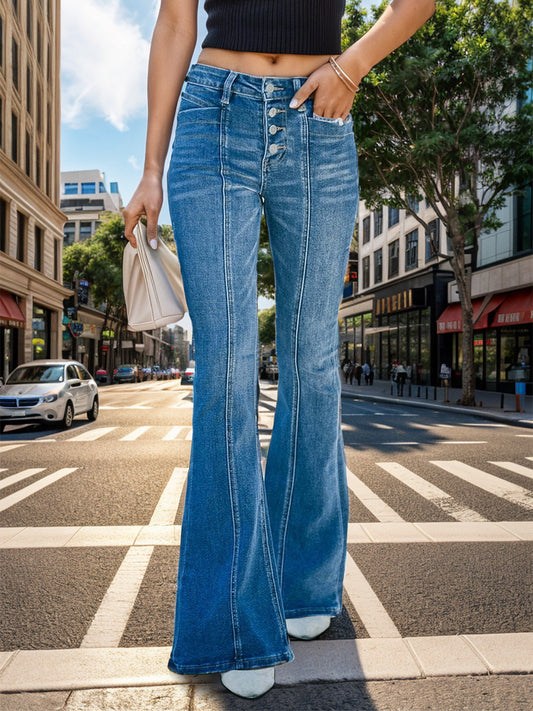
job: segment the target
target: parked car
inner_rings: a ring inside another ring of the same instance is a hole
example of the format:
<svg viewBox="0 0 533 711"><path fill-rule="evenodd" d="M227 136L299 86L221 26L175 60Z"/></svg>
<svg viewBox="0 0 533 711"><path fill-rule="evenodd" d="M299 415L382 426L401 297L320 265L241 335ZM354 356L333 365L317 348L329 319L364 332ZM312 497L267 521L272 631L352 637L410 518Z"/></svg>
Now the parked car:
<svg viewBox="0 0 533 711"><path fill-rule="evenodd" d="M181 384L192 384L194 379L195 369L196 368L186 368L186 369L181 375Z"/></svg>
<svg viewBox="0 0 533 711"><path fill-rule="evenodd" d="M85 367L77 361L58 359L60 360L37 360L21 364L10 373L4 385L0 386L0 433L6 425L27 422L59 423L66 430L71 427L75 416L86 413L89 420L95 421L99 411L98 388L97 384Z"/></svg>
<svg viewBox="0 0 533 711"><path fill-rule="evenodd" d="M97 368L95 375L95 379L97 383L107 383L108 379L107 372L107 370L103 368L99 368L98 370Z"/></svg>
<svg viewBox="0 0 533 711"><path fill-rule="evenodd" d="M139 382L139 375L137 366L129 364L119 366L113 377L113 382L116 383L133 382L131 383Z"/></svg>
<svg viewBox="0 0 533 711"><path fill-rule="evenodd" d="M142 382L152 379L152 371L150 367L142 367L140 371L140 378Z"/></svg>

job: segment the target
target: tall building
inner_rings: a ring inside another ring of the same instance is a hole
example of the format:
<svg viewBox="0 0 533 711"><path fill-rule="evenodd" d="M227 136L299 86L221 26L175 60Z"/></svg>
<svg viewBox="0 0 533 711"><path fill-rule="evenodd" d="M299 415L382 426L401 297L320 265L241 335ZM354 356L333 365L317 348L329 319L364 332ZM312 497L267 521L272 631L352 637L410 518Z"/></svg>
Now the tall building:
<svg viewBox="0 0 533 711"><path fill-rule="evenodd" d="M85 170L81 171L66 171L61 173L61 196L60 207L66 215L67 221L64 226L64 242L65 246L79 241L83 241L93 235L100 223L102 212L121 213L123 205L117 182L111 182L108 190L104 173L98 170Z"/></svg>
<svg viewBox="0 0 533 711"><path fill-rule="evenodd" d="M62 285L62 250L64 217L59 207L60 85L60 0L0 0L0 377L5 377L17 364L34 358L61 357L63 299L72 293Z"/></svg>

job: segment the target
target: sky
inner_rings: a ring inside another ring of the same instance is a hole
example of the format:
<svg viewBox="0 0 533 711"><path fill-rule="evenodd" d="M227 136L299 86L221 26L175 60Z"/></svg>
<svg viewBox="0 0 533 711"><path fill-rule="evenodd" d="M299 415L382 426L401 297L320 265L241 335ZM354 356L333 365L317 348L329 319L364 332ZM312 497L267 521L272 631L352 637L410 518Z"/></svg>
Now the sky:
<svg viewBox="0 0 533 711"><path fill-rule="evenodd" d="M146 85L149 45L160 2L155 0L61 0L61 171L98 169L104 172L107 184L117 181L125 205L129 201L142 175L146 125ZM202 0L199 5L198 41L192 61L196 60L205 32L205 14ZM163 224L171 224L166 196L159 222ZM263 309L273 303L263 300L259 305ZM181 325L190 330L186 319Z"/></svg>

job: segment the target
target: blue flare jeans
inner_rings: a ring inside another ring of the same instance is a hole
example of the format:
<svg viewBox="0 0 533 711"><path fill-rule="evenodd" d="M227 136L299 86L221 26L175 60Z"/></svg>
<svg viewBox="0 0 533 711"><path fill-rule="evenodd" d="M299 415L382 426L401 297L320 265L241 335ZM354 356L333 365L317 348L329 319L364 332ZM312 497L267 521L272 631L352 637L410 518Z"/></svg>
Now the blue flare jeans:
<svg viewBox="0 0 533 711"><path fill-rule="evenodd" d="M195 343L193 434L180 548L174 636L169 668L184 675L272 666L293 659L284 619L316 615L337 616L341 611L348 514L344 450L340 424L340 384L338 372L338 315L358 201L357 157L352 118L332 120L314 115L311 98L298 110L288 108L290 100L306 78L259 77L199 64L191 66L181 98L167 180L171 215ZM276 351L279 369L278 398L264 477L256 416L258 369L257 264L261 214L265 211L275 271Z"/></svg>

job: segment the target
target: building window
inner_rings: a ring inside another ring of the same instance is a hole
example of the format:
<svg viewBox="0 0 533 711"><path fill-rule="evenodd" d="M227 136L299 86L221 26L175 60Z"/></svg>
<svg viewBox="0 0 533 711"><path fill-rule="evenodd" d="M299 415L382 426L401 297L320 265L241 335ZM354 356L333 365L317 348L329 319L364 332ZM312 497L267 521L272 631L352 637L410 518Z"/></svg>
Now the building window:
<svg viewBox="0 0 533 711"><path fill-rule="evenodd" d="M388 278L393 278L399 274L399 238L393 242L389 244L388 265Z"/></svg>
<svg viewBox="0 0 533 711"><path fill-rule="evenodd" d="M374 211L374 237L376 237L382 233L383 229L383 206Z"/></svg>
<svg viewBox="0 0 533 711"><path fill-rule="evenodd" d="M408 206L412 211L412 212L417 213L419 209L419 196L415 195L409 195L406 197L406 201Z"/></svg>
<svg viewBox="0 0 533 711"><path fill-rule="evenodd" d="M25 159L25 171L28 176L32 175L31 174L31 141L29 131L26 131Z"/></svg>
<svg viewBox="0 0 533 711"><path fill-rule="evenodd" d="M34 263L34 268L39 271L42 271L43 267L44 241L43 229L39 226L35 226L35 240Z"/></svg>
<svg viewBox="0 0 533 711"><path fill-rule="evenodd" d="M25 254L26 224L27 220L25 215L17 211L17 259L22 262L24 262Z"/></svg>
<svg viewBox="0 0 533 711"><path fill-rule="evenodd" d="M405 271L419 267L418 266L418 228L406 234L405 259Z"/></svg>
<svg viewBox="0 0 533 711"><path fill-rule="evenodd" d="M4 54L3 56L4 48L4 32L3 34L4 24L2 15L0 15L0 68L3 68L4 64Z"/></svg>
<svg viewBox="0 0 533 711"><path fill-rule="evenodd" d="M4 199L0 198L0 251L7 252L7 245L8 241L7 234L7 204Z"/></svg>
<svg viewBox="0 0 533 711"><path fill-rule="evenodd" d="M82 182L81 187L81 193L84 194L95 194L96 192L96 186L95 182Z"/></svg>
<svg viewBox="0 0 533 711"><path fill-rule="evenodd" d="M75 222L67 222L64 226L64 232L63 230L64 238L64 242L66 246L73 244L75 240Z"/></svg>
<svg viewBox="0 0 533 711"><path fill-rule="evenodd" d="M430 222L425 236L426 250L426 263L436 258L438 255L440 247L439 242L439 220L435 219Z"/></svg>
<svg viewBox="0 0 533 711"><path fill-rule="evenodd" d="M16 113L12 111L11 122L11 157L14 162L18 162L18 117Z"/></svg>
<svg viewBox="0 0 533 711"><path fill-rule="evenodd" d="M382 282L383 277L382 268L382 249L374 251L374 283L376 284Z"/></svg>
<svg viewBox="0 0 533 711"><path fill-rule="evenodd" d="M30 116L32 112L32 85L31 68L29 64L27 65L26 80L26 108Z"/></svg>
<svg viewBox="0 0 533 711"><path fill-rule="evenodd" d="M37 95L36 116L37 130L40 132L42 129L42 87L38 83L37 90Z"/></svg>
<svg viewBox="0 0 533 711"><path fill-rule="evenodd" d="M34 304L32 318L32 333L33 359L42 359L50 357L50 340L51 311L44 307Z"/></svg>
<svg viewBox="0 0 533 711"><path fill-rule="evenodd" d="M49 82L51 82L52 76L52 65L51 52L51 48L50 43L47 42L47 78Z"/></svg>
<svg viewBox="0 0 533 711"><path fill-rule="evenodd" d="M52 198L51 189L51 178L50 163L48 159L46 162L46 194L51 198Z"/></svg>
<svg viewBox="0 0 533 711"><path fill-rule="evenodd" d="M37 60L40 66L42 66L42 29L41 24L39 21L37 24Z"/></svg>
<svg viewBox="0 0 533 711"><path fill-rule="evenodd" d="M1 97L0 98L0 148L4 147L3 146L3 128L4 124L3 119L3 101Z"/></svg>
<svg viewBox="0 0 533 711"><path fill-rule="evenodd" d="M35 176L35 180L38 187L41 187L41 149L38 147L36 147L36 157Z"/></svg>
<svg viewBox="0 0 533 711"><path fill-rule="evenodd" d="M12 79L14 87L18 90L19 88L19 48L16 40L12 37Z"/></svg>
<svg viewBox="0 0 533 711"><path fill-rule="evenodd" d="M64 194L67 195L77 195L78 193L78 183L73 183L69 182L64 184Z"/></svg>
<svg viewBox="0 0 533 711"><path fill-rule="evenodd" d="M80 241L82 241L86 240L91 237L92 233L92 223L90 222L80 222Z"/></svg>
<svg viewBox="0 0 533 711"><path fill-rule="evenodd" d="M363 220L362 226L363 244L369 243L370 239L370 216L366 216Z"/></svg>
<svg viewBox="0 0 533 711"><path fill-rule="evenodd" d="M108 192L106 190L105 184L103 182L99 182L99 191L100 193L104 193Z"/></svg>
<svg viewBox="0 0 533 711"><path fill-rule="evenodd" d="M362 261L363 283L363 289L369 288L370 284L370 256L365 256Z"/></svg>
<svg viewBox="0 0 533 711"><path fill-rule="evenodd" d="M14 14L18 18L19 6L18 0L12 0L12 3Z"/></svg>
<svg viewBox="0 0 533 711"><path fill-rule="evenodd" d="M62 265L61 258L61 244L59 239L54 239L54 276L56 281L62 282L61 263Z"/></svg>
<svg viewBox="0 0 533 711"><path fill-rule="evenodd" d="M531 251L533 247L533 222L532 199L532 184L528 184L523 190L523 194L515 197L515 254Z"/></svg>
<svg viewBox="0 0 533 711"><path fill-rule="evenodd" d="M32 37L32 27L33 23L32 4L34 0L27 0L27 8L26 12L27 26L27 35L31 43Z"/></svg>
<svg viewBox="0 0 533 711"><path fill-rule="evenodd" d="M47 142L49 146L51 146L52 140L52 116L50 103L48 103L47 106Z"/></svg>
<svg viewBox="0 0 533 711"><path fill-rule="evenodd" d="M388 227L392 227L393 226L399 222L399 209L397 208L389 207L388 212Z"/></svg>

